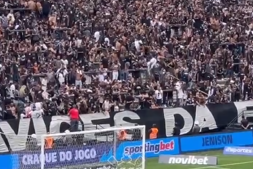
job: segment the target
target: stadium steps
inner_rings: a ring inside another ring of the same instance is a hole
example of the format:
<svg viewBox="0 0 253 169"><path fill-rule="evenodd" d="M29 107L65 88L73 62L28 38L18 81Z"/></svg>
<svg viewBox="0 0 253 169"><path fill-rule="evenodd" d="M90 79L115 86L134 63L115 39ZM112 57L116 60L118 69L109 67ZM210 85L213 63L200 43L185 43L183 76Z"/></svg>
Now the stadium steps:
<svg viewBox="0 0 253 169"><path fill-rule="evenodd" d="M239 123L234 123L230 124L228 127L227 125L226 131L231 131L238 130L242 130L241 124Z"/></svg>
<svg viewBox="0 0 253 169"><path fill-rule="evenodd" d="M227 131L242 130L241 123L240 125L240 120L242 116L246 116L244 117L249 121L250 127L251 128L253 128L253 107L246 107L246 110L243 111L239 113L239 115L232 120L227 126L226 129Z"/></svg>

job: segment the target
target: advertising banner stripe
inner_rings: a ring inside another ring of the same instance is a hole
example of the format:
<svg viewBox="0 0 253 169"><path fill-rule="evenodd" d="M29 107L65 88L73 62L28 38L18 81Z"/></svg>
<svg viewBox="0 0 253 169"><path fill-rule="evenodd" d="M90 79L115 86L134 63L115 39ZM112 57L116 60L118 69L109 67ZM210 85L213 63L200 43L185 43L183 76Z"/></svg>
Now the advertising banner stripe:
<svg viewBox="0 0 253 169"><path fill-rule="evenodd" d="M68 146L68 148L64 148L64 146L58 149L49 149L45 151L45 168L63 167L66 166L66 162L70 165L80 165L85 163L86 164L92 164L100 161L100 159L104 154L108 154L114 145L111 143L100 143L100 144L89 146L90 145L82 146ZM20 168L22 168L31 169L40 167L40 151L22 151L24 152L19 152L19 160L13 162L21 161L20 162Z"/></svg>
<svg viewBox="0 0 253 169"><path fill-rule="evenodd" d="M253 144L252 131L247 130L249 131L236 132L232 132L215 134L209 134L194 136L189 136L181 137L180 141L181 145L181 151L184 152L191 152L205 150L220 149L225 147L226 146L248 146ZM194 143L193 145L189 145L189 143ZM245 138L243 139L240 138Z"/></svg>
<svg viewBox="0 0 253 169"><path fill-rule="evenodd" d="M253 156L253 147L230 147L226 146L223 151L223 154L226 155L242 155L249 156Z"/></svg>
<svg viewBox="0 0 253 169"><path fill-rule="evenodd" d="M101 128L107 128L113 126L130 126L135 124L146 125L147 132L155 123L159 129L158 138L162 138L171 137L176 123L180 130L180 135L188 135L192 133L192 129L195 121L198 121L202 132L213 130L224 127L234 119L237 119L237 122L240 122L239 114L246 109L247 106L253 106L253 101L245 101L241 102L212 104L208 104L205 106L185 106L174 108L156 109L128 110L117 112L110 112L107 116L102 113L88 114L84 114L80 115L82 129L87 130L95 130ZM8 153L10 149L13 151L25 150L25 141L27 140L27 136L32 134L41 135L45 134L49 132L53 134L56 133L63 132L71 127L70 126L69 116L53 116L51 117L44 117L36 119L9 120L0 122L0 128L3 133L8 133L8 135L2 134L0 140L4 144L0 144L0 153ZM246 118L251 115L246 112L245 113ZM21 141L23 144L14 144ZM96 136L91 136L92 140ZM106 140L98 140L102 142Z"/></svg>

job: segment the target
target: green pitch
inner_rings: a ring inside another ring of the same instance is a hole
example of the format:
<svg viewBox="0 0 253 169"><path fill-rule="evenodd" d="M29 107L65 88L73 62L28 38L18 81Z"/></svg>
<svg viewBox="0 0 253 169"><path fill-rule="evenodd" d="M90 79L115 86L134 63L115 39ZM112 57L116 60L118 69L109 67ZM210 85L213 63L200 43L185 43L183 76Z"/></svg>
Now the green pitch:
<svg viewBox="0 0 253 169"><path fill-rule="evenodd" d="M148 169L252 169L253 167L253 157L245 156L224 155L223 156L222 151L208 151L206 152L192 153L188 155L211 156L217 156L218 158L218 164L217 166L213 166L193 165L179 165L163 164L159 164L158 162L158 158L146 159L146 164L145 168Z"/></svg>

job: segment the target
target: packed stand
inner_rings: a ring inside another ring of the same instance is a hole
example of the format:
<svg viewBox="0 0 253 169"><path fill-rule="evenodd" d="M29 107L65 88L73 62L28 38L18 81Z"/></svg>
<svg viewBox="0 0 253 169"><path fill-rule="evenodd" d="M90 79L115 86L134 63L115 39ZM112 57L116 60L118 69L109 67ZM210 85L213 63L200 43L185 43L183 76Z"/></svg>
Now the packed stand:
<svg viewBox="0 0 253 169"><path fill-rule="evenodd" d="M2 119L7 119L32 116L28 112L40 111L31 117L38 117L42 114L49 115L66 114L69 108L74 104L78 105L81 113L97 113L127 109L167 107L246 100L252 99L252 43L253 27L252 23L253 5L251 1L238 0L158 0L154 1L142 0L99 0L93 1L65 0L53 1L49 0L21 1L9 0L0 2L1 22L0 38L1 60L1 81Z"/></svg>

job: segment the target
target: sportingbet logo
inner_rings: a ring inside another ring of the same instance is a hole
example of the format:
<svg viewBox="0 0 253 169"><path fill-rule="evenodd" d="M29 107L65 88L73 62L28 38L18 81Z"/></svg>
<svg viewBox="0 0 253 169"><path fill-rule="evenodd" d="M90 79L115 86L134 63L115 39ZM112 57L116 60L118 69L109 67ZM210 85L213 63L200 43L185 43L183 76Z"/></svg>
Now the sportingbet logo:
<svg viewBox="0 0 253 169"><path fill-rule="evenodd" d="M217 165L217 157L209 156L201 156L183 155L160 155L159 158L159 163L170 164L175 164L192 165Z"/></svg>
<svg viewBox="0 0 253 169"><path fill-rule="evenodd" d="M151 144L153 143L147 142L145 145L145 149L146 153L152 152L156 154L162 151L167 151L174 150L174 140L173 140L169 142L165 142L161 141L160 142L156 144ZM141 145L139 146L131 146L125 147L124 152L127 156L128 155L138 154L142 152L142 147Z"/></svg>
<svg viewBox="0 0 253 169"><path fill-rule="evenodd" d="M208 159L207 157L203 157L202 159L202 157L197 159L195 156L190 156L188 157L172 157L170 158L168 163L171 164L190 164L197 165L195 164L202 165L208 165Z"/></svg>

